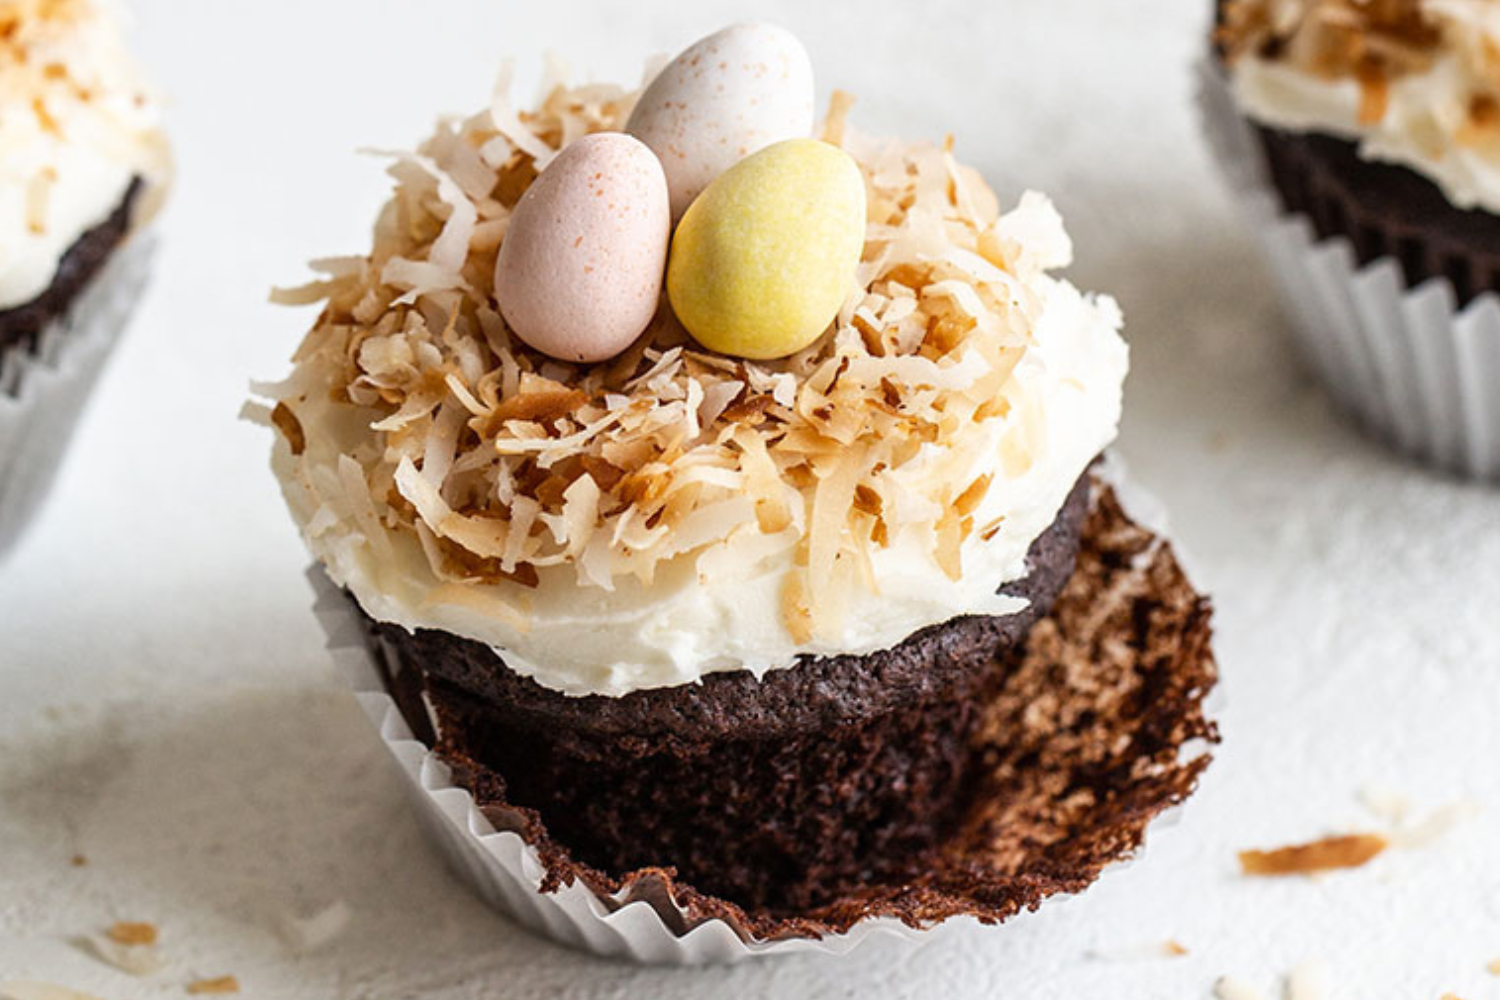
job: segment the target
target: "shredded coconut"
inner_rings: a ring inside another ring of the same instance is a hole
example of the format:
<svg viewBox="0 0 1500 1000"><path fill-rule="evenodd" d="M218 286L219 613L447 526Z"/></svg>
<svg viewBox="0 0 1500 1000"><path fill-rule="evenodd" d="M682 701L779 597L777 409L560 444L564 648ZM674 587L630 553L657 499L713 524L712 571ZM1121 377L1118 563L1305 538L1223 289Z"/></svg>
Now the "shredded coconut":
<svg viewBox="0 0 1500 1000"><path fill-rule="evenodd" d="M321 279L274 296L281 302L325 301L324 311L297 353L291 378L262 388L304 480L321 500L320 531L342 521L378 551L389 549L388 533L415 536L449 599L473 582L513 588L502 608L524 628L526 591L543 567L571 566L579 584L609 590L626 577L649 584L664 562L693 551L704 555L698 572L712 571L711 546L750 533L796 532L800 555L783 592L783 618L793 635L833 633L850 583L876 586L868 571L871 552L911 532L950 578L961 576L963 541L988 528L971 517L990 485L964 459L1002 423L1002 461L1007 475L1026 470L1045 441L1045 424L1013 374L1035 342L1039 276L1070 261L1072 247L1050 202L1032 193L1003 217L992 192L944 146L870 141L847 126L848 98L838 94L823 135L852 153L867 179L868 227L862 263L836 323L814 345L782 361L754 362L706 353L691 340L664 305L642 338L615 360L586 368L555 362L514 339L495 306L491 276L513 205L556 151L585 134L622 127L637 95L612 85L554 86L533 112L513 109L508 69L488 110L462 121L445 123L418 151L394 158L394 195L379 219L370 255L320 263ZM363 430L331 474L300 455L303 407L313 395L337 400ZM917 488L898 470L928 469Z"/></svg>
<svg viewBox="0 0 1500 1000"><path fill-rule="evenodd" d="M1351 79L1358 84L1362 98L1359 118L1368 125L1380 121L1387 113L1390 83L1399 78L1429 71L1440 56L1451 52L1462 64L1475 84L1468 110L1467 141L1500 140L1500 8L1488 0L1231 0L1219 36L1231 61L1248 55L1282 61L1312 75L1331 80Z"/></svg>
<svg viewBox="0 0 1500 1000"><path fill-rule="evenodd" d="M100 1000L93 995L81 992L59 985L37 982L12 981L0 984L0 1000Z"/></svg>
<svg viewBox="0 0 1500 1000"><path fill-rule="evenodd" d="M166 966L166 959L154 942L154 938L150 941L127 942L112 934L95 934L85 935L82 941L94 955L111 966L135 976L148 976L160 971Z"/></svg>

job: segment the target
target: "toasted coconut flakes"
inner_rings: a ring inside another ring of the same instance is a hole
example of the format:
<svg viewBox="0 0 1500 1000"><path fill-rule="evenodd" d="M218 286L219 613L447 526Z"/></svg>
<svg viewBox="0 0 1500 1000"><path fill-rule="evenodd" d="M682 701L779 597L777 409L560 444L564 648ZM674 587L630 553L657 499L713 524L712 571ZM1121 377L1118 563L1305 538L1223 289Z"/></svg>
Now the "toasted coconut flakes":
<svg viewBox="0 0 1500 1000"><path fill-rule="evenodd" d="M1238 856L1243 874L1255 876L1281 876L1359 867L1369 862L1390 846L1390 839L1378 834L1355 834L1328 838L1310 843L1266 851L1258 850L1241 851Z"/></svg>
<svg viewBox="0 0 1500 1000"><path fill-rule="evenodd" d="M270 418L287 438L319 505L308 529L361 536L385 559L395 537L414 536L441 586L429 601L503 605L509 621L528 601L517 590L549 567L568 566L582 584L610 588L622 577L650 582L662 562L692 553L700 575L721 571L717 543L765 538L767 552L800 545L806 570L784 588L784 615L793 634L831 633L850 590L877 588L870 551L905 537L919 540L944 572L961 574L963 546L977 533L992 538L999 523L991 513L977 529L973 519L988 489L972 456L999 439L1005 475L1026 471L1044 444L1045 421L1034 388L1013 374L1035 344L1043 271L1067 263L1072 249L1054 208L1037 194L1000 216L992 192L944 146L867 141L847 128L848 95L834 95L823 134L849 149L866 176L868 215L864 257L831 332L791 358L756 363L700 351L666 309L632 347L608 364L578 367L540 356L510 335L493 299L493 262L515 203L559 148L591 132L621 128L637 96L617 87L548 85L536 109L520 113L510 104L508 67L487 112L444 123L417 152L393 155L394 195L378 222L371 256L320 262L323 281L277 297L298 302L327 298L327 307L300 349L292 378L255 390L287 408ZM310 419L304 402L331 394L336 403L368 409L369 440L319 469L297 443L289 416Z"/></svg>
<svg viewBox="0 0 1500 1000"><path fill-rule="evenodd" d="M189 983L186 987L186 992L191 995L224 994L232 994L240 992L240 986L237 978L231 975L201 979Z"/></svg>
<svg viewBox="0 0 1500 1000"><path fill-rule="evenodd" d="M811 639L813 633L811 616L805 578L801 572L795 572L786 578L782 590L782 617L790 634L797 643L805 643Z"/></svg>
<svg viewBox="0 0 1500 1000"><path fill-rule="evenodd" d="M38 982L11 981L0 984L0 1000L100 1000L96 996L57 985Z"/></svg>
<svg viewBox="0 0 1500 1000"><path fill-rule="evenodd" d="M421 295L449 289L466 287L461 275L430 262L395 257L388 260L381 273L382 281L394 288L405 290L405 294L396 300L396 304L405 304L413 302Z"/></svg>
<svg viewBox="0 0 1500 1000"><path fill-rule="evenodd" d="M1500 956L1486 964L1486 970L1493 975L1500 976Z"/></svg>
<svg viewBox="0 0 1500 1000"><path fill-rule="evenodd" d="M340 455L338 461L338 475L344 494L353 512L355 520L366 539L384 558L389 559L391 555L390 543L376 513L374 499L369 489L362 466L349 455Z"/></svg>
<svg viewBox="0 0 1500 1000"><path fill-rule="evenodd" d="M1189 954L1189 950L1175 939L1169 939L1165 941L1145 943L1113 948L1094 949L1088 952L1089 957L1100 961L1119 962L1129 962L1168 958L1184 957Z"/></svg>
<svg viewBox="0 0 1500 1000"><path fill-rule="evenodd" d="M809 526L808 566L809 594L813 616L814 634L832 634L837 622L824 620L824 603L819 601L833 582L835 563L839 556L846 520L853 503L855 487L863 470L862 455L852 451L842 455L819 484L814 495Z"/></svg>
<svg viewBox="0 0 1500 1000"><path fill-rule="evenodd" d="M555 154L554 150L534 134L510 105L510 93L514 66L508 60L503 66L496 83L490 113L494 128L514 146L532 157L536 163L538 169L542 169Z"/></svg>
<svg viewBox="0 0 1500 1000"><path fill-rule="evenodd" d="M269 294L269 301L274 304L286 306L298 306L312 304L326 299L339 288L339 282L326 280L315 280L301 285L289 287L274 287Z"/></svg>
<svg viewBox="0 0 1500 1000"><path fill-rule="evenodd" d="M1220 1000L1268 1000L1266 994L1256 987L1242 980L1229 976L1223 976L1214 985L1214 996Z"/></svg>
<svg viewBox="0 0 1500 1000"><path fill-rule="evenodd" d="M1500 86L1495 73L1495 22L1477 20L1493 16L1488 3L1404 1L1379 3L1345 0L1301 0L1297 4L1276 0L1243 0L1226 5L1224 23L1216 34L1231 62L1251 54L1285 62L1322 79L1350 81L1360 89L1359 118L1364 125L1378 122L1386 115L1390 84L1400 77L1428 71L1445 51L1488 96Z"/></svg>
<svg viewBox="0 0 1500 1000"><path fill-rule="evenodd" d="M165 967L166 961L154 943L154 937L149 941L141 940L136 943L126 943L112 936L115 928L106 933L86 935L82 940L98 958L120 970L138 976L152 975Z"/></svg>
<svg viewBox="0 0 1500 1000"><path fill-rule="evenodd" d="M828 111L822 127L822 137L824 141L837 146L842 146L849 114L856 101L853 95L841 90L834 90L830 98Z"/></svg>
<svg viewBox="0 0 1500 1000"><path fill-rule="evenodd" d="M270 420L287 442L291 453L295 456L301 455L305 449L306 439L300 422L290 408L283 402L278 402L271 411Z"/></svg>
<svg viewBox="0 0 1500 1000"><path fill-rule="evenodd" d="M158 939L158 930L153 924L146 922L117 922L106 931L107 938L121 945L148 945L155 944Z"/></svg>

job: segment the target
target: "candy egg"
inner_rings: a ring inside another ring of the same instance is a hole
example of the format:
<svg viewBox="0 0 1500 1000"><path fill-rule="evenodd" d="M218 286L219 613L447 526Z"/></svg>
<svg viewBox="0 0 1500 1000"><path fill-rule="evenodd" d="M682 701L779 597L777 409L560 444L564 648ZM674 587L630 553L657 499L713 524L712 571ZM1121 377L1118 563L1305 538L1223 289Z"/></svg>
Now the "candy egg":
<svg viewBox="0 0 1500 1000"><path fill-rule="evenodd" d="M695 42L668 64L639 97L625 130L640 139L660 157L667 175L673 220L678 220L691 202L721 173L748 155L778 141L810 135L814 117L814 92L811 62L799 40L785 29L765 24L737 24Z"/></svg>
<svg viewBox="0 0 1500 1000"><path fill-rule="evenodd" d="M775 144L741 161L716 179L688 209L673 236L667 279L668 297L681 323L705 348L761 361L790 355L812 343L832 323L849 291L862 253L865 224L865 190L862 174L853 159L840 148L812 139L794 139Z"/></svg>
<svg viewBox="0 0 1500 1000"><path fill-rule="evenodd" d="M513 332L526 344L557 359L572 362L598 362L620 353L644 331L658 307L670 232L667 184L658 158L642 142L622 133L598 133L581 138L565 147L540 174L515 206L497 258L494 283L500 311Z"/></svg>

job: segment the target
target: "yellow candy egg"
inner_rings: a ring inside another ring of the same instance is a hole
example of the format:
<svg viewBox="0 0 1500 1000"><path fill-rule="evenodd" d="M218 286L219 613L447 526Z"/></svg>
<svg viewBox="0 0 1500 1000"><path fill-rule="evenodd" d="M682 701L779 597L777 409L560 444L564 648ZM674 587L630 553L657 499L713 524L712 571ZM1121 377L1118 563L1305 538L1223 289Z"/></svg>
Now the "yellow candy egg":
<svg viewBox="0 0 1500 1000"><path fill-rule="evenodd" d="M788 356L811 344L829 327L850 290L863 247L865 224L865 189L862 175L854 160L840 148L812 139L793 139L771 145L737 163L714 180L688 208L672 239L667 278L668 297L680 322L705 348L758 361Z"/></svg>

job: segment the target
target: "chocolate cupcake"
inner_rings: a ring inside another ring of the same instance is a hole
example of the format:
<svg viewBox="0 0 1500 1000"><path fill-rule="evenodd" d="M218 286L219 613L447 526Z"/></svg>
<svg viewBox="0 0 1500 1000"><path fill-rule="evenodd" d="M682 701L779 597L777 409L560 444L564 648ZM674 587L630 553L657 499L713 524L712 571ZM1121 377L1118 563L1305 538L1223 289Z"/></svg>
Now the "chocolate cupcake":
<svg viewBox="0 0 1500 1000"><path fill-rule="evenodd" d="M814 941L851 942L875 926L925 927L959 914L996 922L1057 892L1075 892L1140 844L1149 820L1188 794L1207 759L1188 746L1213 734L1201 704L1214 679L1206 601L1192 589L1163 539L1132 521L1097 459L1116 434L1127 357L1116 306L1048 274L1069 262L1072 247L1050 202L1032 193L1003 215L993 192L943 146L868 139L848 129L846 97L814 131L811 70L799 43L780 29L742 24L696 43L642 91L557 85L538 108L518 114L504 102L438 133L391 168L397 184L368 255L328 263L326 279L280 298L326 303L287 380L264 389L277 436L272 464L313 555L330 636L458 867L485 896L533 926L578 946L650 960L725 959Z"/></svg>
<svg viewBox="0 0 1500 1000"><path fill-rule="evenodd" d="M1437 0L1293 0L1228 0L1218 5L1215 61L1226 75L1230 94L1209 100L1211 131L1238 189L1252 199L1273 191L1278 214L1305 227L1305 241L1273 222L1268 240L1300 334L1319 370L1344 404L1381 437L1425 461L1477 478L1500 477L1500 298L1500 66L1500 27L1487 3Z"/></svg>
<svg viewBox="0 0 1500 1000"><path fill-rule="evenodd" d="M90 389L142 286L147 248L135 235L154 213L168 177L169 162L155 106L106 11L85 0L9 0L0 4L0 553L9 547L42 499Z"/></svg>

